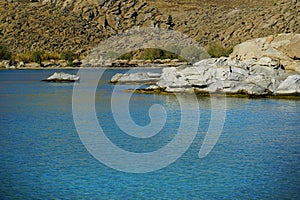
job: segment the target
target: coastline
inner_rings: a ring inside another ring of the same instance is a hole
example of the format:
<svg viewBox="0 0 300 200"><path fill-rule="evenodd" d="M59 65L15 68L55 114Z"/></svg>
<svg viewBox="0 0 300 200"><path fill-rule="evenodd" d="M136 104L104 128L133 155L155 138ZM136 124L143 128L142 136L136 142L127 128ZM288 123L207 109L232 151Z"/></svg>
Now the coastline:
<svg viewBox="0 0 300 200"><path fill-rule="evenodd" d="M296 100L300 100L300 95L299 93L291 94L276 94L260 95L241 93L213 93L206 92L194 91L195 95L198 97L209 97L211 96L219 98L239 98L258 99L277 99ZM131 89L127 89L129 90L123 90L123 92L132 92L138 94L149 94L168 95L174 95L178 94L178 93L172 92L168 92L161 90L138 89L135 90ZM183 92L179 94L184 94L188 95L190 93L188 93Z"/></svg>
<svg viewBox="0 0 300 200"><path fill-rule="evenodd" d="M132 67L108 67L97 66L93 67L58 67L60 68L54 67L31 67L13 68L0 68L0 70L50 70L66 70L83 69L112 69L110 70L117 69L151 69L157 69L164 68L161 66L143 67L144 66Z"/></svg>

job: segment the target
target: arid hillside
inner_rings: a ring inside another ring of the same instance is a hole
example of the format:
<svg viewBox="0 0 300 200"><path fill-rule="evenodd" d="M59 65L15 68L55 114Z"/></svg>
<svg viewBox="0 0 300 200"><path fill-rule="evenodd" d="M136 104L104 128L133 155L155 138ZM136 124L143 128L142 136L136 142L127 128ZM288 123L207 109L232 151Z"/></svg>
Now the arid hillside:
<svg viewBox="0 0 300 200"><path fill-rule="evenodd" d="M72 50L79 53L83 53L94 47L102 40L136 26L145 27L155 27L174 29L194 38L204 46L214 43L219 43L227 47L235 45L248 39L281 33L300 33L300 0L267 0L263 1L257 0L171 0L71 0L11 1L2 1L0 3L0 43L6 45L14 52L23 52L37 50L57 51L66 50Z"/></svg>
<svg viewBox="0 0 300 200"><path fill-rule="evenodd" d="M178 0L149 0L150 5L155 6L163 13L172 15L173 21L175 25L174 29L186 34L206 45L213 42L221 43L226 46L233 46L246 40L281 33L300 33L300 0L267 0L263 1L259 0Z"/></svg>

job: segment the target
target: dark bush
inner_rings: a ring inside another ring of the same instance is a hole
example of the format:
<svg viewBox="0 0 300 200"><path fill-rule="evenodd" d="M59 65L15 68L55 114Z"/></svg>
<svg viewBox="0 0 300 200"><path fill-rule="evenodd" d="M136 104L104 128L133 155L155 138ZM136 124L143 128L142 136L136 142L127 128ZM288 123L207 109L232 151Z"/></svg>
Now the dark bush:
<svg viewBox="0 0 300 200"><path fill-rule="evenodd" d="M0 45L0 59L5 60L10 60L11 58L11 53L7 47L3 45Z"/></svg>
<svg viewBox="0 0 300 200"><path fill-rule="evenodd" d="M117 58L117 59L124 60L131 60L133 56L133 52L129 52L131 53L126 53Z"/></svg>
<svg viewBox="0 0 300 200"><path fill-rule="evenodd" d="M71 51L62 51L60 55L61 59L65 60L67 61L67 65L70 66L72 66L73 65L73 61L74 57L75 57L73 52Z"/></svg>
<svg viewBox="0 0 300 200"><path fill-rule="evenodd" d="M37 63L41 65L42 64L42 60L43 52L39 51L36 51L32 53L32 61Z"/></svg>
<svg viewBox="0 0 300 200"><path fill-rule="evenodd" d="M145 48L140 56L141 59L146 60L151 60L160 59L163 55L162 50L158 49L150 48L146 48L146 50Z"/></svg>
<svg viewBox="0 0 300 200"><path fill-rule="evenodd" d="M179 56L174 53L160 49L152 48L147 48L143 50L142 54L141 54L139 59L147 60L164 59L177 59L178 57Z"/></svg>

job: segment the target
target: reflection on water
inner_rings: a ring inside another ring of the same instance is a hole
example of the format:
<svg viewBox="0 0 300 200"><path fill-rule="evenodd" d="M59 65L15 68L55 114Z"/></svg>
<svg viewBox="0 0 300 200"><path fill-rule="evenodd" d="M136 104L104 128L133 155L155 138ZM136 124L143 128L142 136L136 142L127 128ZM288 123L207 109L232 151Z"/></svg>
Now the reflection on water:
<svg viewBox="0 0 300 200"><path fill-rule="evenodd" d="M100 163L89 154L80 140L75 128L72 115L72 94L73 84L65 84L45 83L39 81L55 72L51 70L0 71L0 180L0 195L3 199L30 198L75 198L134 199L148 198L153 199L290 199L299 199L300 159L300 100L226 98L226 119L223 131L215 147L207 157L199 160L198 153L209 126L211 117L212 101L209 97L199 97L200 115L199 132L189 150L179 159L168 167L158 171L145 174L131 174L115 171ZM114 120L111 110L111 92L115 86L107 84L110 77L121 70L109 70L104 75L98 86L95 102L98 119L108 137L119 146L125 149L140 152L148 152L162 147L172 140L179 126L181 114L179 102L174 95L163 95L133 94L130 101L130 113L134 122L142 126L150 124L149 109L153 104L161 104L167 112L167 121L161 132L152 138L146 139L133 139L119 129ZM122 96L120 91L120 97L114 101L120 101ZM75 69L67 72L76 73Z"/></svg>

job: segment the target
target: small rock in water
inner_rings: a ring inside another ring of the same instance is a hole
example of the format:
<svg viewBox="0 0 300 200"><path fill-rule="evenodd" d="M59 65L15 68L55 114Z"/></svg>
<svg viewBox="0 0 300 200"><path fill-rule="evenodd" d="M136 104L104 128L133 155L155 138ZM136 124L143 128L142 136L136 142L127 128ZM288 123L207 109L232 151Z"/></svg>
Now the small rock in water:
<svg viewBox="0 0 300 200"><path fill-rule="evenodd" d="M69 74L61 72L59 73L55 72L55 73L46 79L45 79L41 81L52 82L75 82L80 80L80 77L76 75Z"/></svg>

